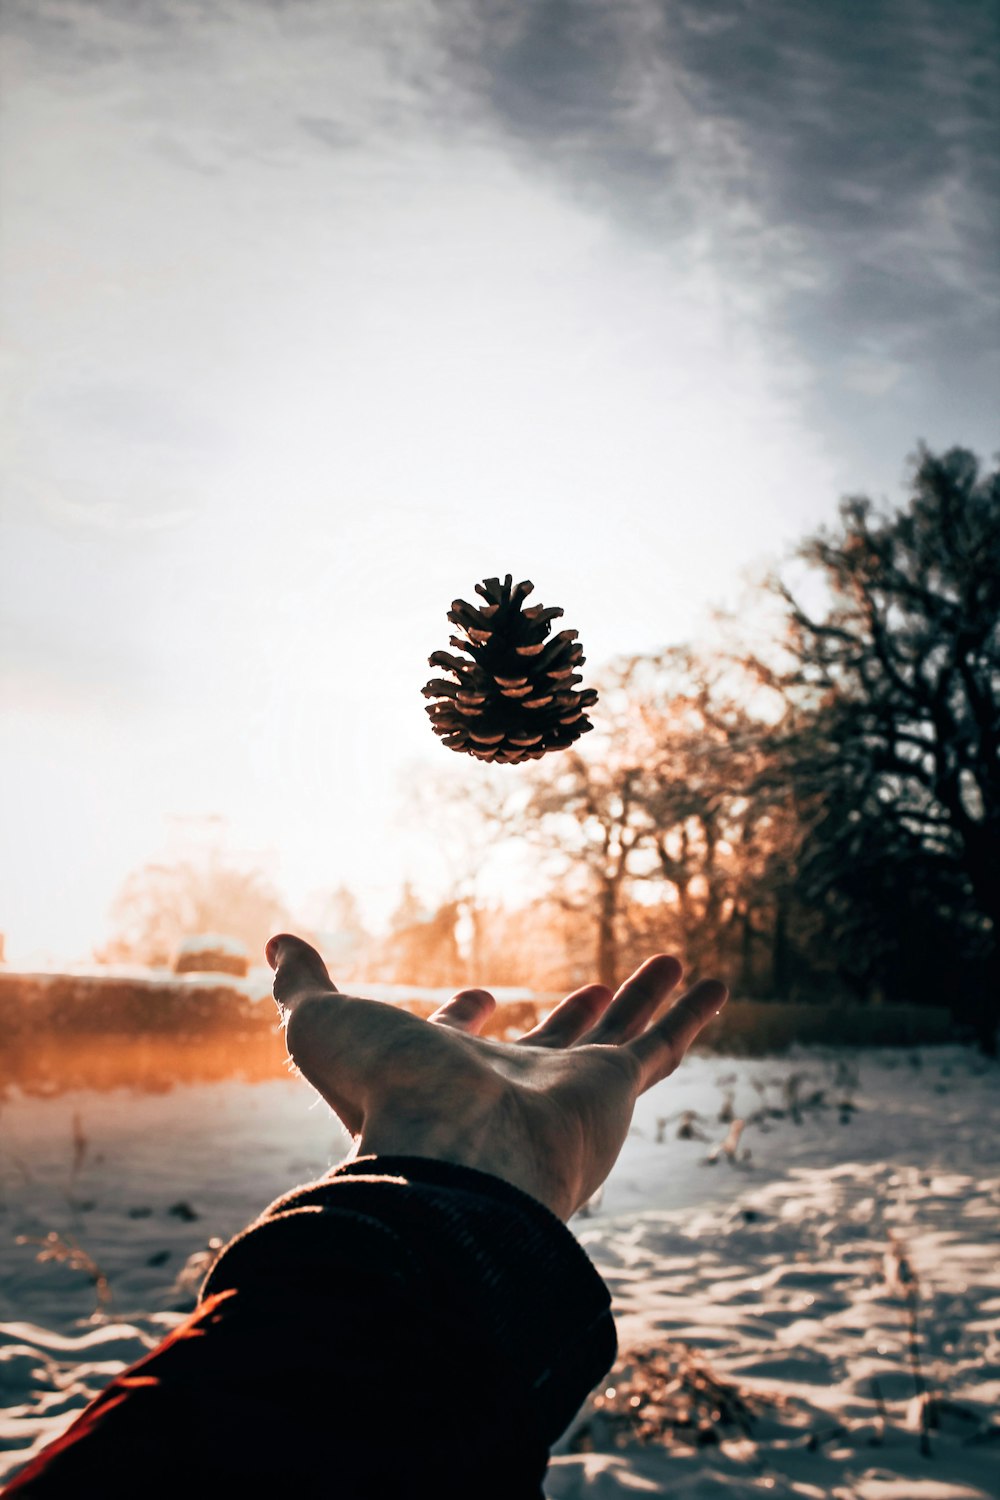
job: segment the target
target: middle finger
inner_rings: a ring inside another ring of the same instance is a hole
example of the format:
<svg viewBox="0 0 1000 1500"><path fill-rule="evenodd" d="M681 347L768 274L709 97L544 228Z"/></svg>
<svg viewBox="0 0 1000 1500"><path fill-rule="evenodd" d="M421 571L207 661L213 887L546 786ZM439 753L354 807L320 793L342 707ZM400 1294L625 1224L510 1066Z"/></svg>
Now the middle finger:
<svg viewBox="0 0 1000 1500"><path fill-rule="evenodd" d="M581 988L559 1003L543 1021L518 1040L520 1045L557 1048L569 1046L594 1024L612 1002L612 991L607 987L596 983Z"/></svg>
<svg viewBox="0 0 1000 1500"><path fill-rule="evenodd" d="M596 1025L580 1039L585 1043L616 1044L630 1040L641 1033L660 1006L677 984L683 971L680 962L674 957L660 954L646 960L620 988Z"/></svg>

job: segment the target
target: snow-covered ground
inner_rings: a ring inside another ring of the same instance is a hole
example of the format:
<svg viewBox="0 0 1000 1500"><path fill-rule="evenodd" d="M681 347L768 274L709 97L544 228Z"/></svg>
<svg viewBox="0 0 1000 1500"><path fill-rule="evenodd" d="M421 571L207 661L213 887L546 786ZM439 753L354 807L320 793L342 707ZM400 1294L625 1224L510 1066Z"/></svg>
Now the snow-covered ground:
<svg viewBox="0 0 1000 1500"><path fill-rule="evenodd" d="M668 1495L700 1500L762 1495L867 1500L992 1500L1000 1494L1000 1433L993 1414L1000 1402L1000 1072L958 1048L738 1060L699 1055L640 1102L632 1133L602 1196L573 1226L614 1290L621 1349L618 1365L574 1423L554 1458L547 1488L553 1500ZM57 1434L122 1365L136 1359L188 1310L212 1249L291 1184L317 1175L343 1154L345 1137L303 1083L290 1079L185 1085L157 1094L81 1091L41 1099L10 1090L0 1104L0 1483Z"/></svg>

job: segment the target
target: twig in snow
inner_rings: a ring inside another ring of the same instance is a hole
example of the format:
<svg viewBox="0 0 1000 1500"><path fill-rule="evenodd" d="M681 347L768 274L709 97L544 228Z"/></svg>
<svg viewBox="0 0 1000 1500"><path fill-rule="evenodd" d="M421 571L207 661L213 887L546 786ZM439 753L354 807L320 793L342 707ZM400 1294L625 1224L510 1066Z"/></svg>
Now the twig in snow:
<svg viewBox="0 0 1000 1500"><path fill-rule="evenodd" d="M593 1398L593 1412L573 1433L569 1451L592 1451L608 1432L613 1446L626 1446L630 1441L714 1445L735 1432L751 1439L758 1415L791 1405L785 1396L763 1396L723 1379L687 1344L671 1342L662 1347L633 1349L620 1356L604 1388Z"/></svg>
<svg viewBox="0 0 1000 1500"><path fill-rule="evenodd" d="M90 1143L83 1128L81 1116L79 1111L74 1111L72 1119L72 1137L73 1153L70 1174L70 1182L72 1186L84 1164Z"/></svg>
<svg viewBox="0 0 1000 1500"><path fill-rule="evenodd" d="M40 1263L49 1261L62 1264L86 1274L94 1286L96 1298L95 1315L103 1311L111 1303L111 1293L108 1278L94 1259L79 1245L63 1238L55 1231L50 1231L44 1237L18 1236L16 1242L20 1244L28 1244L39 1247L35 1259Z"/></svg>
<svg viewBox="0 0 1000 1500"><path fill-rule="evenodd" d="M919 1410L920 1450L923 1456L932 1456L929 1433L929 1409L928 1387L924 1375L920 1351L920 1334L918 1316L919 1284L916 1273L899 1238L890 1231L888 1235L889 1244L883 1260L886 1285L902 1299L905 1310L908 1339L908 1356Z"/></svg>
<svg viewBox="0 0 1000 1500"><path fill-rule="evenodd" d="M745 1121L738 1117L732 1123L725 1139L712 1146L706 1159L708 1164L714 1164L724 1155L733 1165L737 1165L739 1144L745 1125Z"/></svg>

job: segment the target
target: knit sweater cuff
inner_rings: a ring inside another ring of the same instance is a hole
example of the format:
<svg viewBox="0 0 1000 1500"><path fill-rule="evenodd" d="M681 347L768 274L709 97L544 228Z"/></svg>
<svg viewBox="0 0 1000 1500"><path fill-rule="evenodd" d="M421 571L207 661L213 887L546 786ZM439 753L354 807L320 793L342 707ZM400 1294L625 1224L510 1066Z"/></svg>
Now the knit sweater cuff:
<svg viewBox="0 0 1000 1500"><path fill-rule="evenodd" d="M203 1298L228 1288L240 1288L272 1276L343 1276L340 1289L348 1295L354 1267L403 1283L421 1304L433 1306L440 1315L444 1338L448 1327L462 1329L493 1346L522 1383L545 1443L553 1443L615 1358L615 1338L608 1290L573 1235L544 1205L502 1179L474 1169L422 1157L360 1157L341 1164L321 1180L285 1194L223 1252L204 1283Z"/></svg>

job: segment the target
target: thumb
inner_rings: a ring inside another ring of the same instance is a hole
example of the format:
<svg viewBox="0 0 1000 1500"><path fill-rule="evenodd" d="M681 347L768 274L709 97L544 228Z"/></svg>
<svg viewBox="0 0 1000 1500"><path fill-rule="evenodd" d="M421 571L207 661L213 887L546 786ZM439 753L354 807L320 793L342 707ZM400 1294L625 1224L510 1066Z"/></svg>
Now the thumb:
<svg viewBox="0 0 1000 1500"><path fill-rule="evenodd" d="M287 1008L304 995L320 990L336 994L336 988L320 955L313 947L298 937L288 934L279 934L270 939L265 948L266 960L275 972L272 992L279 1008Z"/></svg>

